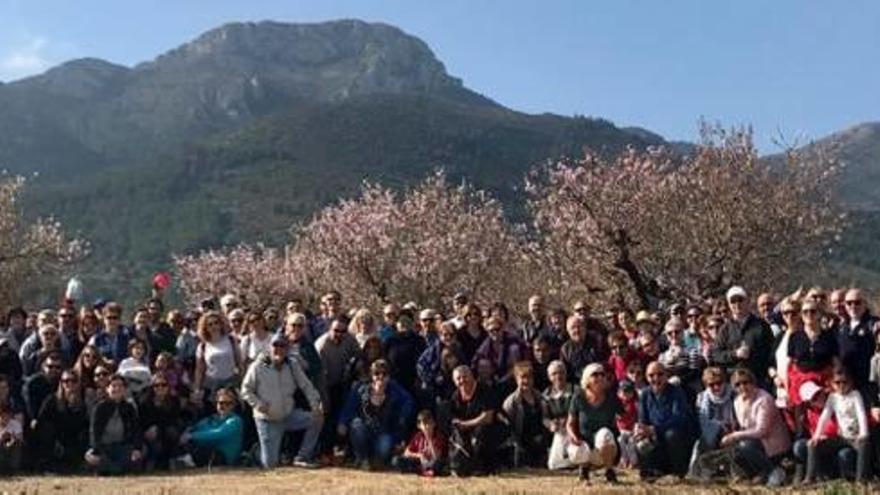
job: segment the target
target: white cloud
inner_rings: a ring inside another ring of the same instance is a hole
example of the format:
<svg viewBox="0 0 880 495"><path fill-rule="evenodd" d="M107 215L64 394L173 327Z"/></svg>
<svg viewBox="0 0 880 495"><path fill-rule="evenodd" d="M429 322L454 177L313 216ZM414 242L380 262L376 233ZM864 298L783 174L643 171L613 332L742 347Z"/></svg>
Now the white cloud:
<svg viewBox="0 0 880 495"><path fill-rule="evenodd" d="M53 64L47 52L49 41L43 37L32 36L25 42L12 47L0 54L0 81L11 81L43 72Z"/></svg>

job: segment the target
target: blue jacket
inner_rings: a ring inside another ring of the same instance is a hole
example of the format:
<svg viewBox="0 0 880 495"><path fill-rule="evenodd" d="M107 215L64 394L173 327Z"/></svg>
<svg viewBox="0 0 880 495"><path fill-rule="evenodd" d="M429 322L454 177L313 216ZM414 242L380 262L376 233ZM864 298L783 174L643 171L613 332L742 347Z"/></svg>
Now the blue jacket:
<svg viewBox="0 0 880 495"><path fill-rule="evenodd" d="M198 445L212 447L221 453L229 465L238 464L242 450L243 422L237 414L233 413L224 418L213 415L199 421L191 430L191 441Z"/></svg>
<svg viewBox="0 0 880 495"><path fill-rule="evenodd" d="M393 380L389 380L386 389L386 398L382 408L375 415L371 415L365 407L369 400L370 383L359 383L352 387L339 416L338 424L348 426L354 418L359 418L373 428L377 428L383 433L391 434L396 442L404 439L415 413L415 403L413 397L403 387Z"/></svg>
<svg viewBox="0 0 880 495"><path fill-rule="evenodd" d="M91 342L98 350L102 356L113 361L117 365L128 356L128 344L130 337L130 331L125 327L120 327L117 333L115 341L111 339L110 335L102 328L92 337Z"/></svg>
<svg viewBox="0 0 880 495"><path fill-rule="evenodd" d="M658 437L663 435L666 431L671 429L688 434L693 433L694 417L685 392L682 388L676 385L667 384L663 392L658 395L649 387L645 387L640 395L639 402L639 423L653 426Z"/></svg>

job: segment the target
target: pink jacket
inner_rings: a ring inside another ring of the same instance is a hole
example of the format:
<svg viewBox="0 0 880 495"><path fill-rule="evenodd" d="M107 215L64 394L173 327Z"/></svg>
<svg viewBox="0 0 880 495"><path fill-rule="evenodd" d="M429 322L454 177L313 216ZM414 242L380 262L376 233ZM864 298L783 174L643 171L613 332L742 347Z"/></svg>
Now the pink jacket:
<svg viewBox="0 0 880 495"><path fill-rule="evenodd" d="M772 396L762 389L758 389L753 400L749 403L741 394L734 399L734 409L739 428L736 432L731 434L731 439L738 441L743 439L752 438L761 440L762 444L767 455L771 457L781 454L789 450L791 443L788 428L775 404Z"/></svg>

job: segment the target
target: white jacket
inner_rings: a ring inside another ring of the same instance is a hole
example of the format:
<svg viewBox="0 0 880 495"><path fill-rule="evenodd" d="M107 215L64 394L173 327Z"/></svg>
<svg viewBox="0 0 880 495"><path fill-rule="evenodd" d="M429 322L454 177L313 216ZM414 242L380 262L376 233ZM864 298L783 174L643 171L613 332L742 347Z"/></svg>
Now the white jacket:
<svg viewBox="0 0 880 495"><path fill-rule="evenodd" d="M294 405L294 395L297 389L301 389L306 397L312 410L319 408L321 403L319 394L298 363L294 360L286 359L280 368L276 368L268 355L262 355L249 366L241 386L241 398L252 406L254 417L270 421L282 421L292 412ZM258 410L264 405L269 411L265 413Z"/></svg>

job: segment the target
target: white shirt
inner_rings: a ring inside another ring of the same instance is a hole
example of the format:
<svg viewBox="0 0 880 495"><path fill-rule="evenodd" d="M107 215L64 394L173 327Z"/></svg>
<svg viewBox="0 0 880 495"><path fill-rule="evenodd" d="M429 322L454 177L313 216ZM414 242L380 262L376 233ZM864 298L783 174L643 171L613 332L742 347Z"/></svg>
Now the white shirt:
<svg viewBox="0 0 880 495"><path fill-rule="evenodd" d="M234 352L231 341L232 340L228 335L224 335L216 342L205 342L204 345L199 345L197 349L197 359L204 358L206 365L205 377L211 380L222 381L231 378L235 373L235 368L236 364Z"/></svg>
<svg viewBox="0 0 880 495"><path fill-rule="evenodd" d="M823 432L827 423L833 414L837 421L839 434L843 438L849 440L863 439L868 437L868 425L867 414L860 392L852 390L844 395L834 392L829 395L817 426L816 432Z"/></svg>

